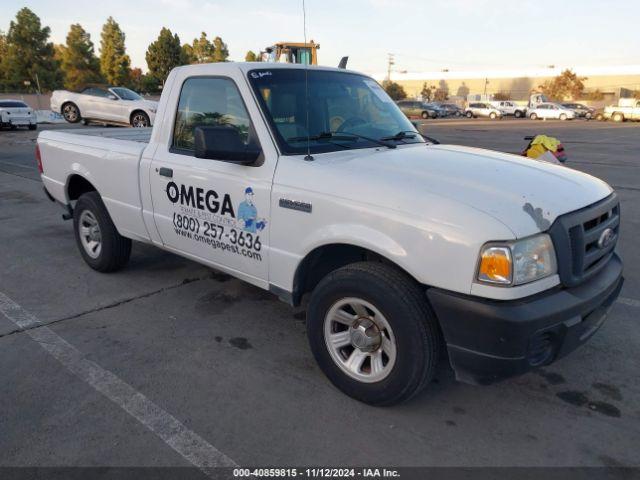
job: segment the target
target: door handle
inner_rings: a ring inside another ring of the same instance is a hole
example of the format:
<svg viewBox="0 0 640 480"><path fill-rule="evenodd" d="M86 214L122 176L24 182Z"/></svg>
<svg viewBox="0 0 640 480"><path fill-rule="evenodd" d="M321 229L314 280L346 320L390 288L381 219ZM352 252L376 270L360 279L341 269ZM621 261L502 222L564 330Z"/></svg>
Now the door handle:
<svg viewBox="0 0 640 480"><path fill-rule="evenodd" d="M173 176L173 171L171 168L161 167L159 170L159 175L170 178L174 177Z"/></svg>

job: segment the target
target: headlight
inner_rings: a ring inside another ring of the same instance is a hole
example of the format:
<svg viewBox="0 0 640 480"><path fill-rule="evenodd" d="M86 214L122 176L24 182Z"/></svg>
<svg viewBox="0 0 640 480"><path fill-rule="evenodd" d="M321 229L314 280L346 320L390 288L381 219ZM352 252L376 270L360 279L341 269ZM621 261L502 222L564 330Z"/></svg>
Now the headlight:
<svg viewBox="0 0 640 480"><path fill-rule="evenodd" d="M555 274L557 270L556 256L553 244L548 234L540 234L522 240L500 244L493 242L485 245L481 248L477 277L479 282L508 286L513 286L528 283Z"/></svg>

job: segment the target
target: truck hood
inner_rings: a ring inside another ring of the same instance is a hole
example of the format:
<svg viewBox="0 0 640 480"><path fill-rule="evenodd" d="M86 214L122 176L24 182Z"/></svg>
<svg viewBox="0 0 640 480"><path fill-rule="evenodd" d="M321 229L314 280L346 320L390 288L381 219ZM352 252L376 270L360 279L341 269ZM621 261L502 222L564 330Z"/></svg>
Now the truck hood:
<svg viewBox="0 0 640 480"><path fill-rule="evenodd" d="M342 151L327 155L313 180L316 187L326 181L332 192L350 192L345 196L371 204L390 207L414 215L429 211L429 203L435 196L464 205L493 217L511 230L516 238L522 238L548 229L559 215L585 207L608 196L613 191L609 185L595 177L566 167L510 154L475 148L447 145L428 145L418 144L391 149Z"/></svg>

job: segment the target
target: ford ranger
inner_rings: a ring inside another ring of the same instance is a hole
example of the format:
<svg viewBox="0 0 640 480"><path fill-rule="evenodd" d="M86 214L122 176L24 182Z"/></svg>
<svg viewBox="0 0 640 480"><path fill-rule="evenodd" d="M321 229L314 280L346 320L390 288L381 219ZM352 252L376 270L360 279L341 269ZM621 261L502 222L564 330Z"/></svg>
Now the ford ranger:
<svg viewBox="0 0 640 480"><path fill-rule="evenodd" d="M290 304L306 306L309 347L323 372L343 392L369 404L390 405L410 398L432 379L438 362L447 358L459 381L486 384L548 364L576 349L600 328L622 285L622 263L615 251L620 225L619 196L603 181L571 169L505 153L426 142L375 80L351 71L311 66L253 63L219 63L178 67L168 75L153 129L46 131L39 134L36 155L47 195L65 207L64 218L73 219L76 243L85 262L96 271L110 272L126 266L133 240L151 244L228 273L271 292Z"/></svg>

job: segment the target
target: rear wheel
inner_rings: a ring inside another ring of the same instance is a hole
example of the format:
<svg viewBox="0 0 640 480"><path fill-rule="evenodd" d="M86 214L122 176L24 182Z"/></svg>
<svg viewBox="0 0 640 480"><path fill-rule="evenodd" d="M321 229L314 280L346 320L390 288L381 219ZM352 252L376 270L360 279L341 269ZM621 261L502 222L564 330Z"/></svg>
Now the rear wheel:
<svg viewBox="0 0 640 480"><path fill-rule="evenodd" d="M514 114L515 118L522 118L523 116L523 112L519 111L521 110L516 110Z"/></svg>
<svg viewBox="0 0 640 480"><path fill-rule="evenodd" d="M497 114L495 112L491 112L489 115L489 118L493 120L495 120L497 118Z"/></svg>
<svg viewBox="0 0 640 480"><path fill-rule="evenodd" d="M624 120L624 116L622 113L618 112L616 112L611 117L614 122L623 122Z"/></svg>
<svg viewBox="0 0 640 480"><path fill-rule="evenodd" d="M532 120L536 120L538 117L536 113L531 113L530 115L530 119Z"/></svg>
<svg viewBox="0 0 640 480"><path fill-rule="evenodd" d="M414 281L398 270L380 263L362 262L343 267L327 275L314 290L309 303L307 332L312 352L321 369L334 385L349 396L373 405L391 405L408 399L421 390L433 377L441 346L441 338L435 318L426 301L424 293Z"/></svg>
<svg viewBox="0 0 640 480"><path fill-rule="evenodd" d="M69 102L64 104L62 108L62 112L63 116L67 122L72 123L76 123L81 120L81 116L79 108L73 103Z"/></svg>
<svg viewBox="0 0 640 480"><path fill-rule="evenodd" d="M132 242L119 234L100 196L97 192L89 192L82 195L78 200L74 209L74 229L77 245L86 263L92 268L101 272L111 272L122 268L127 262L130 257Z"/></svg>
<svg viewBox="0 0 640 480"><path fill-rule="evenodd" d="M145 128L150 126L150 120L147 114L139 111L134 113L131 118L131 126L137 128Z"/></svg>
<svg viewBox="0 0 640 480"><path fill-rule="evenodd" d="M421 114L421 118L426 119L430 118L429 117L429 113L427 111L423 111Z"/></svg>
<svg viewBox="0 0 640 480"><path fill-rule="evenodd" d="M559 118L562 122L563 121L567 120L567 115L563 113L561 114L560 114Z"/></svg>

